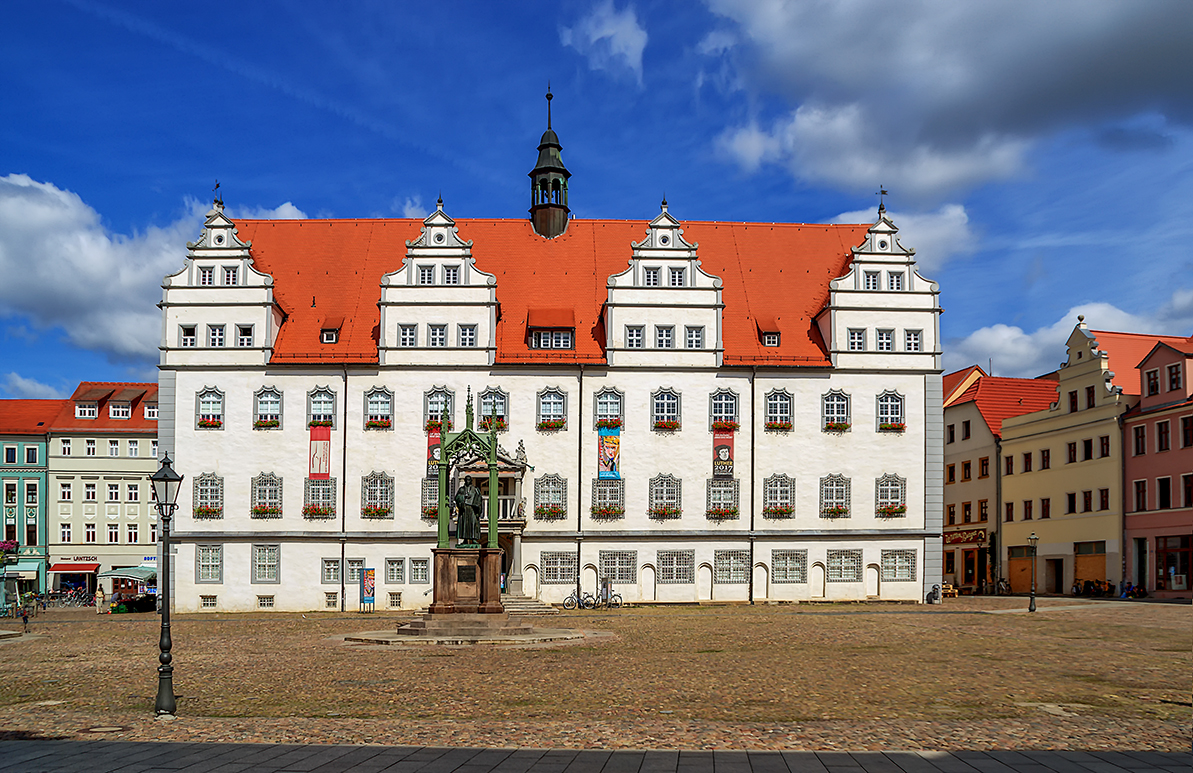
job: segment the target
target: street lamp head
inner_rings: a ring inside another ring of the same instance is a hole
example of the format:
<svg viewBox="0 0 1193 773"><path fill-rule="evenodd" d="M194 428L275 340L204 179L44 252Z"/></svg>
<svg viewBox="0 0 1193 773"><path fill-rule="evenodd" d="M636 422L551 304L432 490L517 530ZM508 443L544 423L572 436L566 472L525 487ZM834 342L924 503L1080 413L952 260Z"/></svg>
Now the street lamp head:
<svg viewBox="0 0 1193 773"><path fill-rule="evenodd" d="M183 477L172 469L172 462L167 452L164 457L158 471L152 475L150 479L152 483L157 503L163 505L173 506L176 502Z"/></svg>
<svg viewBox="0 0 1193 773"><path fill-rule="evenodd" d="M1034 547L1037 543L1039 539L1035 532L1033 531L1028 538L1029 543Z"/></svg>

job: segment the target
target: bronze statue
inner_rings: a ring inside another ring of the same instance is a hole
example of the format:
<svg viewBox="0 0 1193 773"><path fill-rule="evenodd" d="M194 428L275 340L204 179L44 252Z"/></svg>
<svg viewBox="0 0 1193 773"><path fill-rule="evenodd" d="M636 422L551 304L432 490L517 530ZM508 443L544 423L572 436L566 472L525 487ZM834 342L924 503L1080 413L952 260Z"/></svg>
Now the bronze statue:
<svg viewBox="0 0 1193 773"><path fill-rule="evenodd" d="M466 477L464 483L459 488L455 496L455 501L457 509L457 547L480 545L480 522L483 500L480 490L474 483L472 477Z"/></svg>

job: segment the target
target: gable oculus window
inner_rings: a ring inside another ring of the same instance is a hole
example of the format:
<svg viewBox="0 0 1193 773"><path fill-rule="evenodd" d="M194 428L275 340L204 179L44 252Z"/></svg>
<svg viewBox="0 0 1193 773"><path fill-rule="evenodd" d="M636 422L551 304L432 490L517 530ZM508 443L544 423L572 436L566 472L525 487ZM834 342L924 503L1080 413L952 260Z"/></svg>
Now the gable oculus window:
<svg viewBox="0 0 1193 773"><path fill-rule="evenodd" d="M540 392L537 399L538 414L536 427L537 431L550 432L566 429L566 393L557 388L548 388Z"/></svg>
<svg viewBox="0 0 1193 773"><path fill-rule="evenodd" d="M879 432L903 432L906 428L904 413L904 399L899 393L887 391L878 396L876 403L878 426Z"/></svg>
<svg viewBox="0 0 1193 773"><path fill-rule="evenodd" d="M454 411L454 393L444 387L437 387L424 394L424 427L426 431L436 430L451 431L453 425L452 418Z"/></svg>
<svg viewBox="0 0 1193 773"><path fill-rule="evenodd" d="M822 396L822 430L830 432L844 432L849 430L851 426L850 417L850 399L849 395L838 390L833 390Z"/></svg>
<svg viewBox="0 0 1193 773"><path fill-rule="evenodd" d="M786 432L793 430L793 396L784 390L777 390L766 394L766 413L764 427L765 431Z"/></svg>
<svg viewBox="0 0 1193 773"><path fill-rule="evenodd" d="M364 394L365 405L365 420L364 429L369 430L388 430L392 428L394 399L391 391L382 387L375 387Z"/></svg>
<svg viewBox="0 0 1193 773"><path fill-rule="evenodd" d="M215 388L208 387L199 393L196 398L197 404L197 428L202 429L221 429L223 422L223 408L224 394Z"/></svg>
<svg viewBox="0 0 1193 773"><path fill-rule="evenodd" d="M710 429L714 431L735 431L739 428L738 415L738 399L736 394L727 390L721 390L710 395L709 408Z"/></svg>
<svg viewBox="0 0 1193 773"><path fill-rule="evenodd" d="M490 430L503 431L508 430L508 396L502 389L491 387L480 393L480 417L479 428L486 431Z"/></svg>
<svg viewBox="0 0 1193 773"><path fill-rule="evenodd" d="M678 431L681 427L680 393L670 389L661 389L652 394L652 426L654 430L663 431Z"/></svg>
<svg viewBox="0 0 1193 773"><path fill-rule="evenodd" d="M282 392L272 387L265 387L254 394L254 419L253 428L263 430L280 428L282 416Z"/></svg>
<svg viewBox="0 0 1193 773"><path fill-rule="evenodd" d="M335 393L326 387L317 387L308 394L308 427L335 427L335 406L336 400Z"/></svg>
<svg viewBox="0 0 1193 773"><path fill-rule="evenodd" d="M606 387L596 393L594 402L595 408L595 428L621 428L624 424L623 405L624 394L614 388Z"/></svg>

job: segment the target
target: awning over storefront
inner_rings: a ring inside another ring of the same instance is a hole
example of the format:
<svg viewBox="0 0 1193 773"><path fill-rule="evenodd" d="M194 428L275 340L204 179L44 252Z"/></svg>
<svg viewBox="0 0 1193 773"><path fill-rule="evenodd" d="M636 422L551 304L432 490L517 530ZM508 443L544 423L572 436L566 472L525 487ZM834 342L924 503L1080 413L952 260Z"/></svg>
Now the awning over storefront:
<svg viewBox="0 0 1193 773"><path fill-rule="evenodd" d="M96 572L101 564L98 563L58 563L51 565L50 569L50 573L73 573L92 574Z"/></svg>
<svg viewBox="0 0 1193 773"><path fill-rule="evenodd" d="M38 571L40 562L33 560L20 560L15 563L3 566L3 575L5 579L38 580Z"/></svg>
<svg viewBox="0 0 1193 773"><path fill-rule="evenodd" d="M119 569L109 570L98 574L99 579L110 578L127 579L141 582L145 582L156 579L157 575L157 570L153 567L138 566Z"/></svg>

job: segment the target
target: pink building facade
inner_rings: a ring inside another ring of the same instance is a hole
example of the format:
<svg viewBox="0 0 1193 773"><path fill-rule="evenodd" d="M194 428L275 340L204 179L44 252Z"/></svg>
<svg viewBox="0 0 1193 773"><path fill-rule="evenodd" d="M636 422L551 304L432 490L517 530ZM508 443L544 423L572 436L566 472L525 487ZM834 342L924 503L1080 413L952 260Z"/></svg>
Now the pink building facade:
<svg viewBox="0 0 1193 773"><path fill-rule="evenodd" d="M1123 422L1125 459L1124 472L1126 580L1145 587L1150 595L1162 598L1193 598L1193 413L1193 386L1189 383L1193 359L1193 336L1183 342L1158 342L1137 366L1141 390L1141 402L1125 414Z"/></svg>

